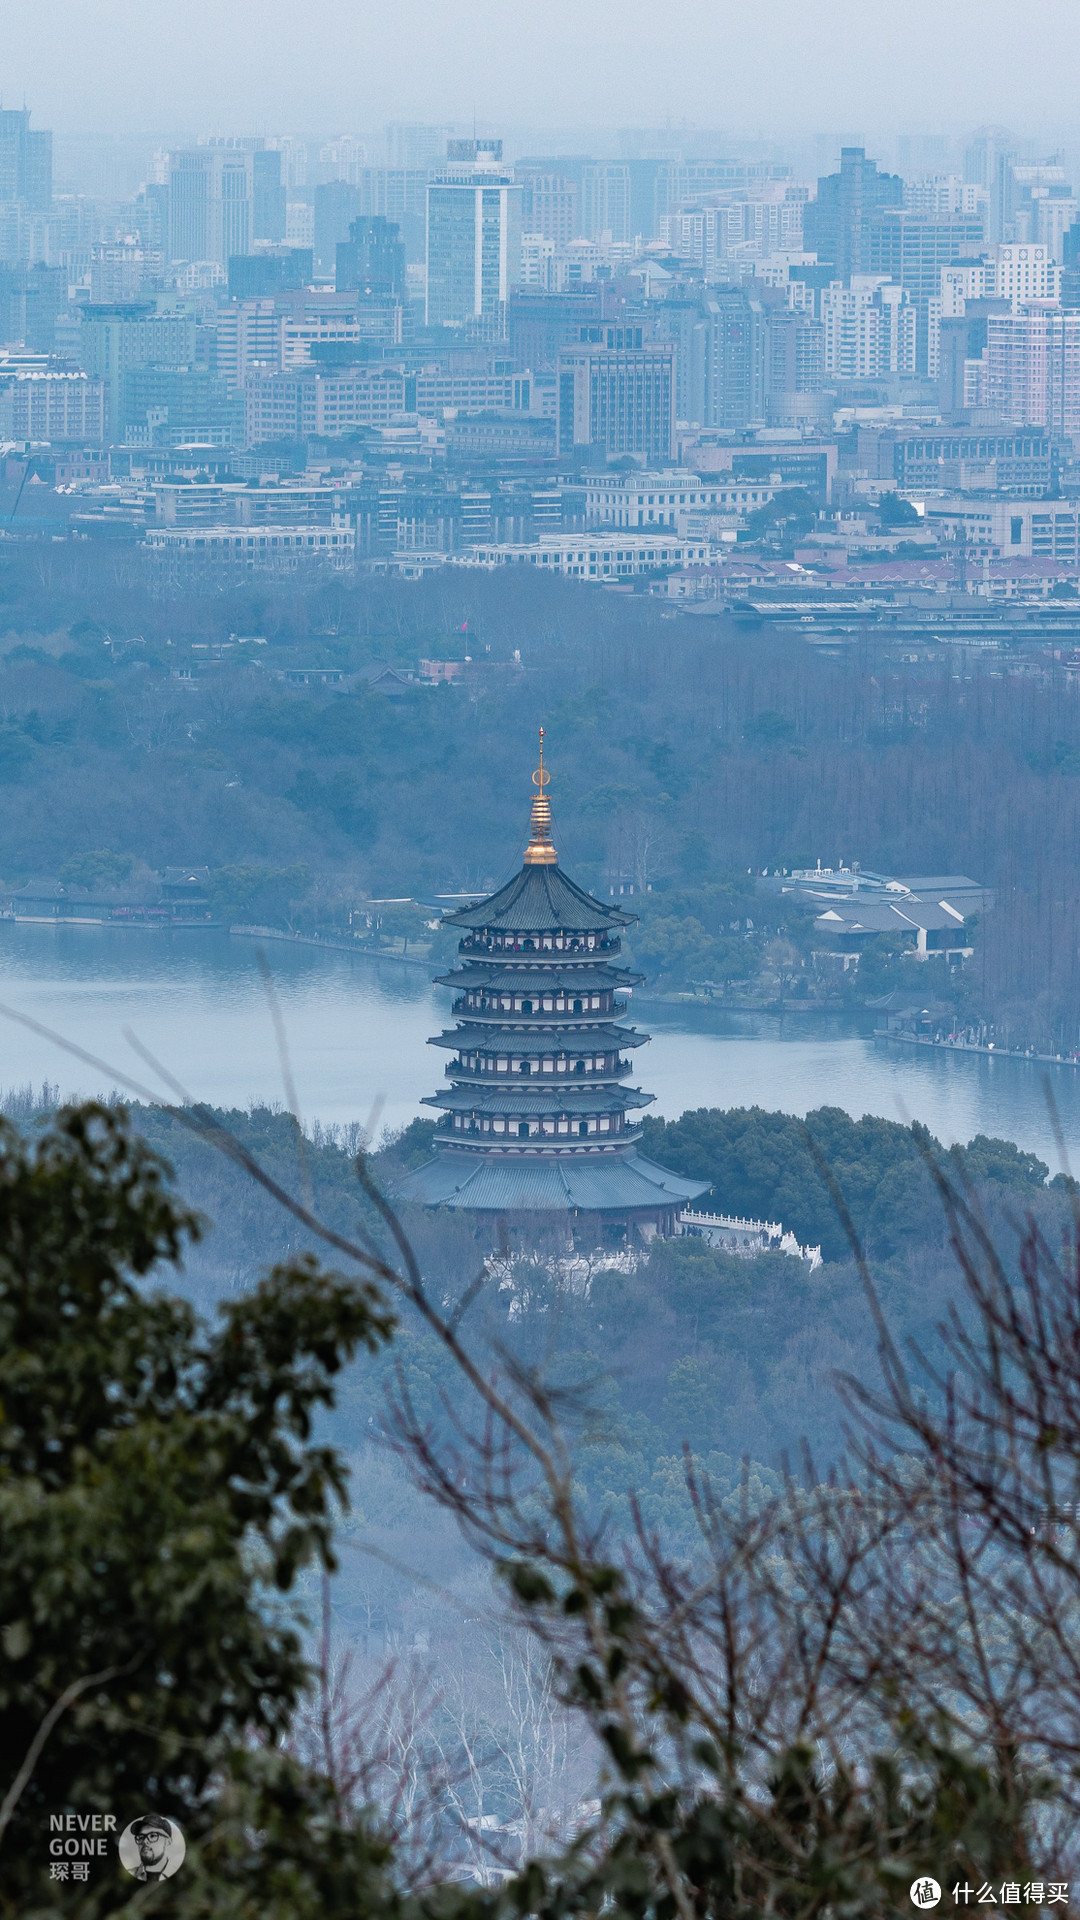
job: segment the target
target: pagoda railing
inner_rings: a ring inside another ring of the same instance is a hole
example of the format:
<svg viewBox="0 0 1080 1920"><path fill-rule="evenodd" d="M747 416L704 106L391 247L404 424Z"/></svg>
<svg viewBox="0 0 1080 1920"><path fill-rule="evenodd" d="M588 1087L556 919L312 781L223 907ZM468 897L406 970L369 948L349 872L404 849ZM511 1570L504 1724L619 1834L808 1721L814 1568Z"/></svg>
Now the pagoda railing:
<svg viewBox="0 0 1080 1920"><path fill-rule="evenodd" d="M484 1067L470 1066L457 1059L450 1062L446 1070L448 1074L484 1084L503 1084L527 1080L550 1084L618 1077L631 1071L633 1063L629 1058L616 1057L614 1064L597 1067L586 1064L579 1073L575 1065L555 1065L549 1072L535 1066L526 1070L519 1066L502 1069L492 1066Z"/></svg>
<svg viewBox="0 0 1080 1920"><path fill-rule="evenodd" d="M583 937L564 937L560 944L524 937L513 940L479 936L465 936L458 945L462 954L491 954L518 958L524 956L538 956L548 959L555 958L606 955L619 952L621 945L619 937L594 937L592 945Z"/></svg>
<svg viewBox="0 0 1080 1920"><path fill-rule="evenodd" d="M453 1001L452 1010L454 1016L470 1023L487 1021L508 1026L528 1021L539 1027L554 1025L567 1028L599 1022L608 1023L627 1014L629 1003L625 1000L616 1000L606 1009L583 1010L579 1013L566 1010L525 1012L497 1008L470 1007L464 995Z"/></svg>

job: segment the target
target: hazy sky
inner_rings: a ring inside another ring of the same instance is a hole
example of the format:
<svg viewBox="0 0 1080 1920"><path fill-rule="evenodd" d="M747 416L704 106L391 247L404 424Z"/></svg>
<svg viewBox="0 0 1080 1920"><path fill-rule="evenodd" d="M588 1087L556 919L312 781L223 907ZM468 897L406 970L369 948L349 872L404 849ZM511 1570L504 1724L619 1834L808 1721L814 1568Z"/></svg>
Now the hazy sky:
<svg viewBox="0 0 1080 1920"><path fill-rule="evenodd" d="M0 83L5 106L28 101L38 124L63 130L374 131L390 118L478 120L487 125L660 126L669 120L748 133L956 128L996 120L1024 132L1080 126L1080 0L725 0L400 0L32 0L0 0Z"/></svg>

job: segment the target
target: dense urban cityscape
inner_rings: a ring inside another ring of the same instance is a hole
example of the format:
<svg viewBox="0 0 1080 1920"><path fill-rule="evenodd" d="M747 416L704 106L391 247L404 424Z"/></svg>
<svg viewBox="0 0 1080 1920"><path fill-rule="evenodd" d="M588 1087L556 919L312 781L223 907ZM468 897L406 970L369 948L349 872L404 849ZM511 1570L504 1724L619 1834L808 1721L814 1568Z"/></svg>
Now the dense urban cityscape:
<svg viewBox="0 0 1080 1920"><path fill-rule="evenodd" d="M67 142L64 178L54 179L52 140L27 107L0 112L0 422L7 483L35 482L5 514L4 536L138 539L164 586L208 570L222 583L250 570L292 570L311 557L414 576L442 565L532 564L561 575L612 582L648 577L679 597L735 599L776 588L879 595L915 606L926 593L989 600L1044 595L1078 578L1075 437L1080 431L1080 225L1077 196L1062 158L1000 128L896 139L895 172L861 147L844 147L816 179L765 150L702 134L624 133L589 154L507 154L500 137L462 137L454 127L394 122L375 138L224 137L146 154L147 178L128 198L102 191L107 173L134 175L139 149ZM771 560L763 532L799 519L794 559Z"/></svg>

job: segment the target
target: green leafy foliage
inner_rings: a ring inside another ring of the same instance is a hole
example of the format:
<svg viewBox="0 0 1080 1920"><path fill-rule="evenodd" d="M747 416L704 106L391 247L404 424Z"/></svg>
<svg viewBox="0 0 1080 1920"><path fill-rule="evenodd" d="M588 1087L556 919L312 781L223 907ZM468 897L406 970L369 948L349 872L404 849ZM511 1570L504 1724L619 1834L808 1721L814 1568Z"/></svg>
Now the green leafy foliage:
<svg viewBox="0 0 1080 1920"><path fill-rule="evenodd" d="M63 884L90 890L98 889L108 891L120 888L130 877L135 865L134 857L126 854L115 854L103 848L77 855L63 864L57 876Z"/></svg>
<svg viewBox="0 0 1080 1920"><path fill-rule="evenodd" d="M239 864L218 869L210 877L209 895L215 911L225 923L270 925L275 926L287 923L297 903L307 891L310 883L310 869L302 864L277 869L255 865Z"/></svg>
<svg viewBox="0 0 1080 1920"><path fill-rule="evenodd" d="M121 1111L92 1106L62 1110L51 1127L28 1141L0 1123L0 1610L6 1658L0 1670L0 1742L13 1764L22 1760L53 1703L71 1686L83 1688L50 1734L4 1841L4 1912L25 1914L42 1877L43 1822L50 1809L86 1812L166 1803L196 1836L213 1821L214 1780L257 1745L282 1735L308 1679L297 1618L278 1600L311 1561L332 1565L332 1512L345 1494L343 1466L332 1448L314 1441L313 1420L334 1398L334 1378L357 1348L373 1349L390 1335L392 1320L373 1288L321 1270L309 1255L275 1268L253 1291L222 1306L215 1329L153 1281L161 1262L175 1266L201 1226L167 1189L167 1169L131 1131Z"/></svg>
<svg viewBox="0 0 1080 1920"><path fill-rule="evenodd" d="M712 1202L725 1213L784 1223L802 1244L820 1245L826 1259L843 1259L850 1249L829 1187L815 1159L811 1141L832 1172L860 1238L872 1253L885 1257L941 1228L922 1146L910 1127L868 1115L856 1121L837 1107L816 1109L802 1122L795 1117L753 1109L696 1109L669 1123L648 1119L643 1122L647 1151L675 1171L711 1182ZM971 1179L1041 1188L1048 1170L1042 1162L1010 1145L978 1136L965 1151ZM928 1138L924 1148L940 1156L940 1144Z"/></svg>
<svg viewBox="0 0 1080 1920"><path fill-rule="evenodd" d="M879 497L878 516L882 528L886 530L902 528L916 528L923 525L922 519L915 507L911 503L895 492L887 491Z"/></svg>

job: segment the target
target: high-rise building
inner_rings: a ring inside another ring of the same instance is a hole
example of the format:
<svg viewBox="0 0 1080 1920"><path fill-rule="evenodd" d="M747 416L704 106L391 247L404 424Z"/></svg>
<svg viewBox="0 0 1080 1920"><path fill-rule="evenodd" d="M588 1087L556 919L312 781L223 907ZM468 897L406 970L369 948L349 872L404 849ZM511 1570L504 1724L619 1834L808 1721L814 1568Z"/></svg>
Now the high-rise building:
<svg viewBox="0 0 1080 1920"><path fill-rule="evenodd" d="M281 371L283 363L282 341L284 317L274 298L235 298L219 307L216 319L216 369L230 388L242 388L256 373Z"/></svg>
<svg viewBox="0 0 1080 1920"><path fill-rule="evenodd" d="M581 235L580 200L577 182L558 173L517 165L514 170L516 182L522 186L522 204L521 219L523 232L541 236L559 246L566 246Z"/></svg>
<svg viewBox="0 0 1080 1920"><path fill-rule="evenodd" d="M0 109L0 201L22 201L31 212L48 212L52 202L52 133L30 129L30 110L24 109Z"/></svg>
<svg viewBox="0 0 1080 1920"><path fill-rule="evenodd" d="M691 381L690 419L703 427L740 428L765 420L766 354L766 318L762 304L740 289L719 289L704 300Z"/></svg>
<svg viewBox="0 0 1080 1920"><path fill-rule="evenodd" d="M1027 312L989 315L987 322L985 402L1012 425L1040 427L1062 436L1080 435L1080 312L1030 308Z"/></svg>
<svg viewBox="0 0 1080 1920"><path fill-rule="evenodd" d="M52 353L56 343L56 321L67 297L67 272L63 268L38 265L28 267L0 265L0 343L22 345L36 352Z"/></svg>
<svg viewBox="0 0 1080 1920"><path fill-rule="evenodd" d="M395 121L386 126L386 144L388 168L392 170L423 170L436 167L445 156L447 143L452 135L452 127Z"/></svg>
<svg viewBox="0 0 1080 1920"><path fill-rule="evenodd" d="M582 188L581 224L584 237L595 240L608 233L615 242L626 243L633 239L631 220L632 183L630 166L626 163L601 162L588 165L583 171Z"/></svg>
<svg viewBox="0 0 1080 1920"><path fill-rule="evenodd" d="M252 152L252 237L255 242L281 243L285 237L286 206L287 202L286 186L282 176L282 155L280 151L257 145Z"/></svg>
<svg viewBox="0 0 1080 1920"><path fill-rule="evenodd" d="M253 240L254 154L232 145L216 144L169 153L169 259L174 262L216 262L224 267L230 257L251 252Z"/></svg>
<svg viewBox="0 0 1080 1920"><path fill-rule="evenodd" d="M867 272L896 281L909 295L916 309L917 339L915 372L929 372L931 302L940 300L941 270L956 261L979 253L983 243L983 220L959 215L936 217L917 214L896 206L880 210L865 224Z"/></svg>
<svg viewBox="0 0 1080 1920"><path fill-rule="evenodd" d="M945 420L952 420L986 404L985 387L986 354L989 316L1011 312L1009 302L972 294L963 299L960 309L941 316L938 353L938 387L940 409Z"/></svg>
<svg viewBox="0 0 1080 1920"><path fill-rule="evenodd" d="M446 163L427 188L426 287L426 325L477 325L497 333L505 330L507 302L520 274L521 190L502 163L501 142L451 141Z"/></svg>
<svg viewBox="0 0 1080 1920"><path fill-rule="evenodd" d="M581 330L601 336L560 353L557 370L558 451L569 454L576 448L590 448L606 459L634 455L650 463L670 461L674 447L675 401L675 348L669 343L644 343L642 327L605 326Z"/></svg>
<svg viewBox="0 0 1080 1920"><path fill-rule="evenodd" d="M803 232L806 249L816 252L820 262L832 264L839 279L875 270L870 257L869 226L882 209L902 207L904 184L900 176L879 172L877 162L867 159L864 147L842 148L839 172L818 178L817 200L808 203L803 212Z"/></svg>
<svg viewBox="0 0 1080 1920"><path fill-rule="evenodd" d="M766 406L769 423L775 426L794 426L806 421L816 421L822 414L821 395L825 382L824 326L810 314L784 306L770 311L767 318Z"/></svg>
<svg viewBox="0 0 1080 1920"><path fill-rule="evenodd" d="M1015 313L1024 303L1035 302L1056 304L1060 294L1060 269L1057 258L1045 244L1021 243L1001 243L994 249L990 261L986 289L987 296L1008 299Z"/></svg>
<svg viewBox="0 0 1080 1920"><path fill-rule="evenodd" d="M329 276L335 272L338 245L348 240L351 223L360 216L362 194L359 186L342 180L335 180L316 187L314 191L314 266L320 276Z"/></svg>
<svg viewBox="0 0 1080 1920"><path fill-rule="evenodd" d="M367 298L403 298L405 289L405 253L398 226L381 215L355 218L349 226L349 238L337 244L335 285L338 291L354 291Z"/></svg>
<svg viewBox="0 0 1080 1920"><path fill-rule="evenodd" d="M425 257L426 231L426 198L430 172L428 168L390 168L367 167L358 169L355 184L359 197L355 217L381 216L398 224L408 262L422 262Z"/></svg>
<svg viewBox="0 0 1080 1920"><path fill-rule="evenodd" d="M261 248L257 253L231 257L228 263L228 292L231 299L250 300L284 291L301 290L311 285L313 274L313 249L277 246Z"/></svg>
<svg viewBox="0 0 1080 1920"><path fill-rule="evenodd" d="M916 309L904 287L878 277L856 275L847 287L838 281L821 291L820 302L825 376L830 379L849 380L875 379L892 374L912 376L916 367Z"/></svg>
<svg viewBox="0 0 1080 1920"><path fill-rule="evenodd" d="M107 435L110 443L119 439L123 428L124 382L127 371L134 366L185 368L193 366L196 358L196 320L194 314L179 307L167 308L149 301L113 306L84 306L81 310L79 353L82 366L89 375L106 383Z"/></svg>

